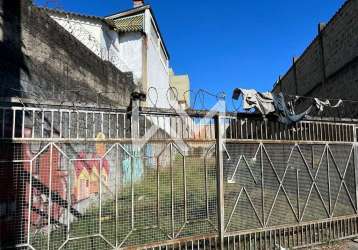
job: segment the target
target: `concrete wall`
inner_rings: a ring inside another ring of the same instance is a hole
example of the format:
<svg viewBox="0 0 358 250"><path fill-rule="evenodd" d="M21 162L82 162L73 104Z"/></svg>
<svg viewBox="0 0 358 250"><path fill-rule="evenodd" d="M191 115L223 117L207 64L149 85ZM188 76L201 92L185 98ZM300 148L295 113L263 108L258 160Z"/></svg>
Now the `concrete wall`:
<svg viewBox="0 0 358 250"><path fill-rule="evenodd" d="M169 64L168 60L164 61L161 57L160 50L161 39L160 36L158 41L154 41L152 36L149 34L156 31L152 31L154 21L152 21L152 17L148 9L146 12L146 23L147 45L147 79L148 83L147 86L147 90L151 87L155 87L158 95L157 100L153 94L152 100L157 102L157 107L164 108L169 108L169 104L167 98L167 92L170 87L169 70L168 64ZM148 104L149 107L153 106L150 101Z"/></svg>
<svg viewBox="0 0 358 250"><path fill-rule="evenodd" d="M142 50L142 35L139 33L127 33L119 34L111 29L109 25L99 18L69 14L62 12L51 10L47 10L52 18L88 48L95 54L103 60L111 62L116 67L123 72L133 72L134 81L137 85L141 81L142 73L141 48Z"/></svg>
<svg viewBox="0 0 358 250"><path fill-rule="evenodd" d="M158 34L159 39L155 42L151 36L151 32L157 32L151 24L154 23L150 10L145 10L145 28L144 32L134 32L118 33L113 31L108 24L99 18L73 14L68 14L54 11L50 11L51 17L68 31L102 60L111 62L116 67L122 71L127 72L133 72L134 83L141 86L145 92L150 88L155 88L159 98L152 90L149 94L152 101L147 101L147 106L153 106L153 100L158 108L170 108L166 96L170 85L168 61L163 59L161 53L161 45L162 43L160 35Z"/></svg>
<svg viewBox="0 0 358 250"><path fill-rule="evenodd" d="M277 84L274 86L273 91L277 93L281 91L286 94L327 98L333 98L358 100L358 4L358 0L348 0L328 23L325 27L321 27L319 34L312 42Z"/></svg>
<svg viewBox="0 0 358 250"><path fill-rule="evenodd" d="M147 56L148 70L148 87L155 87L158 94L157 107L163 108L167 108L169 107L166 95L167 91L169 88L169 74L168 70L160 58L157 46L153 42L149 37L148 42L148 52ZM149 102L149 106L151 106L150 104Z"/></svg>
<svg viewBox="0 0 358 250"><path fill-rule="evenodd" d="M102 27L104 23L99 20L90 20L83 18L73 16L69 17L64 17L64 15L58 16L59 15L50 14L51 18L52 18L59 24L80 41L88 48L94 53L102 59L101 51L104 46L103 42L104 42Z"/></svg>
<svg viewBox="0 0 358 250"><path fill-rule="evenodd" d="M0 31L0 89L1 97L21 96L38 100L48 100L78 102L97 102L120 106L128 106L130 95L134 87L132 74L122 72L110 63L102 60L48 16L46 12L31 5L30 0L0 1L1 22Z"/></svg>
<svg viewBox="0 0 358 250"><path fill-rule="evenodd" d="M130 72L133 74L133 72L126 61L124 59L120 53L121 49L120 45L120 38L119 34L111 29L107 26L102 26L102 59L110 62L119 69L123 72ZM138 81L138 80L137 76L133 75L134 82L136 85Z"/></svg>
<svg viewBox="0 0 358 250"><path fill-rule="evenodd" d="M119 57L121 59L121 63L119 65L120 68L128 67L133 74L136 84L142 83L143 79L143 69L142 71L143 65L143 52L142 54L143 46L143 35L138 32L132 32L130 33L124 33L119 36L119 43L118 47Z"/></svg>

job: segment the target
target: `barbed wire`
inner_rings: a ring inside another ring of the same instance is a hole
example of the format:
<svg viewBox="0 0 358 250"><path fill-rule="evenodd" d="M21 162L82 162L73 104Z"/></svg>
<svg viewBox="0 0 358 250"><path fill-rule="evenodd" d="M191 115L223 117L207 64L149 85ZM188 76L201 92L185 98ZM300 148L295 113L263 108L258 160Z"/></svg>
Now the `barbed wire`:
<svg viewBox="0 0 358 250"><path fill-rule="evenodd" d="M158 97L158 92L156 88L154 87L150 87L149 89L148 87L147 98L151 105L155 108L157 107L158 99L159 95ZM154 93L154 97L153 95Z"/></svg>
<svg viewBox="0 0 358 250"><path fill-rule="evenodd" d="M166 95L168 103L171 109L175 109L176 107L179 103L179 94L177 88L173 87L170 87L167 91Z"/></svg>
<svg viewBox="0 0 358 250"><path fill-rule="evenodd" d="M352 118L357 116L358 112L358 100L342 99L338 98L334 98L316 97L308 96L292 95L288 94L284 95L289 101L293 103L293 108L304 106L313 105L316 99L323 101L329 101L329 103L336 103L327 106L322 110L317 110L309 115L319 116L323 117L324 116L332 116L340 118L346 117L350 117Z"/></svg>
<svg viewBox="0 0 358 250"><path fill-rule="evenodd" d="M57 92L55 88L48 88L47 90L39 88L33 89L32 91L13 88L8 88L7 91L12 91L21 105L26 105L26 98L31 100L35 103L40 106L52 101L59 106L65 105L75 110L85 107L90 107L107 108L111 110L126 109L130 106L130 96L125 96L127 92L119 91L100 91L90 88L80 87L69 89L63 89ZM162 109L176 109L178 104L185 102L184 109L199 110L210 110L218 100L223 99L228 104L229 100L225 92L213 93L207 90L203 89L180 91L173 86L166 89L157 88L152 86L146 91L142 90L147 96L146 102L148 107ZM358 100L354 100L333 98L312 97L293 95L285 95L287 104L295 111L298 112L308 105L312 105L316 98L324 101L329 100L333 105L325 107L324 112L316 110L311 113L317 116L328 116L327 112L331 112L331 115L338 117L352 117L358 113ZM238 100L234 100L230 97L232 105L226 105L226 111L240 113L251 113L255 110L243 111L243 100L241 96ZM34 84L30 81L22 78L21 82L25 85L30 86ZM337 106L333 104L341 102L342 104L334 108L330 108L330 106ZM167 103L165 106L162 98L165 98ZM43 79L39 79L40 82L47 81ZM3 86L2 90L6 90Z"/></svg>
<svg viewBox="0 0 358 250"><path fill-rule="evenodd" d="M227 95L226 92L222 91L216 92L218 93L213 93L207 90L200 88L201 89L193 90L188 90L183 93L183 100L185 100L185 102L188 102L187 96L189 93L190 97L190 103L191 109L196 109L203 110L210 109L214 103L222 99L226 100Z"/></svg>
<svg viewBox="0 0 358 250"><path fill-rule="evenodd" d="M315 106L316 108L311 110L309 116L332 117L345 118L354 118L358 113L358 101L354 100L335 98L331 98L307 96L292 95L283 93L284 98L287 105L291 112L296 113L304 112L310 106ZM234 112L241 113L254 113L257 111L255 109L245 110L243 108L244 100L241 95L237 100L232 99L232 105ZM323 103L322 109L317 107L317 101Z"/></svg>
<svg viewBox="0 0 358 250"><path fill-rule="evenodd" d="M296 98L308 100L314 100L315 98L327 100L332 101L338 101L336 102L340 101L354 103L358 103L358 100L343 99L339 98L334 98L318 97L305 96L295 95L286 94L288 95L283 94L286 96L292 98Z"/></svg>

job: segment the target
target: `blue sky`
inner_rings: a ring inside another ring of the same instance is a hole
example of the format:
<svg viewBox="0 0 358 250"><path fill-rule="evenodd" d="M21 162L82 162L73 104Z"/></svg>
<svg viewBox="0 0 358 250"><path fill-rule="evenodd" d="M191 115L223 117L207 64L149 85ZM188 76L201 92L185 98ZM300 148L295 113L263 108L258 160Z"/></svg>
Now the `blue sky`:
<svg viewBox="0 0 358 250"><path fill-rule="evenodd" d="M317 33L317 23L322 22L327 22L345 1L343 0L301 0L297 1L289 0L225 0L201 0L149 0L145 2L152 5L171 57L171 65L177 73L189 73L193 90L202 88L214 93L224 91L230 95L235 87L254 88L261 91L270 90L280 74L284 74L292 63L292 56L300 55ZM100 16L104 16L132 7L132 0L57 0L65 10ZM43 5L47 0L35 0L38 4Z"/></svg>

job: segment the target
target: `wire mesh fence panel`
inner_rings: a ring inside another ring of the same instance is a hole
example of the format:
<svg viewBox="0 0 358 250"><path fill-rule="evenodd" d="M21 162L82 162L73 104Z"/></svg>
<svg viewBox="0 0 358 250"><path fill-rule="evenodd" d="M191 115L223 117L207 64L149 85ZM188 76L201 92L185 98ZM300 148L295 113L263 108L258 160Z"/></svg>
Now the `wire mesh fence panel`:
<svg viewBox="0 0 358 250"><path fill-rule="evenodd" d="M143 148L137 148L131 143L108 143L102 139L97 142L75 143L39 143L7 144L4 148L1 164L1 177L4 188L1 199L6 208L1 210L7 221L2 220L1 241L2 246L30 246L35 249L112 249L118 247L132 247L151 243L203 235L216 232L216 201L215 146L211 143L193 143L185 151L173 143L146 143ZM6 223L12 219L14 223ZM13 239L7 237L13 235Z"/></svg>
<svg viewBox="0 0 358 250"><path fill-rule="evenodd" d="M225 229L229 246L235 240L242 244L252 245L255 249L270 236L266 235L267 232L274 233L274 242L269 245L276 246L289 247L303 245L308 245L321 242L324 237L328 240L343 237L355 236L349 223L343 228L334 229L345 234L331 237L319 222L326 220L331 228L333 218L343 218L347 216L355 216L357 207L356 188L356 171L354 167L354 144L329 143L321 144L307 143L303 144L281 143L237 143L233 142L226 145L224 168L225 194ZM303 229L305 236L309 238L298 242L298 231L292 227L303 223L308 223L307 228ZM259 236L249 233L244 233L257 229ZM280 226L280 230L269 231ZM241 235L241 240L236 237ZM246 238L251 236L253 240Z"/></svg>
<svg viewBox="0 0 358 250"><path fill-rule="evenodd" d="M207 113L182 114L166 111L140 111L137 123L126 110L59 107L21 107L0 107L0 219L0 248L61 249L216 249L222 246L226 249L266 249L284 247L310 246L332 240L352 237L357 234L357 152L355 123L324 121L303 121L290 126L260 117L242 117L229 114L222 119L206 118ZM221 121L224 131L223 145L219 144L216 121ZM217 150L223 148L221 163ZM220 218L224 210L224 231ZM224 195L224 202L220 204L222 191ZM135 130L139 133L139 138L134 138ZM219 178L221 171L223 165L223 179Z"/></svg>
<svg viewBox="0 0 358 250"><path fill-rule="evenodd" d="M185 174L184 193L185 223L181 229L180 236L194 236L198 234L206 234L215 232L217 227L216 204L217 195L216 186L216 176L215 153L215 146L211 143L196 143L192 142L189 146L187 154L184 160Z"/></svg>
<svg viewBox="0 0 358 250"><path fill-rule="evenodd" d="M252 144L243 145L239 147L235 144L226 144L227 153L224 157L224 178L225 184L224 188L225 192L225 211L226 230L242 230L252 228L258 228L262 226L262 210L261 208L262 202L260 178L261 174L261 158L258 150L260 145ZM257 211L256 207L261 209Z"/></svg>

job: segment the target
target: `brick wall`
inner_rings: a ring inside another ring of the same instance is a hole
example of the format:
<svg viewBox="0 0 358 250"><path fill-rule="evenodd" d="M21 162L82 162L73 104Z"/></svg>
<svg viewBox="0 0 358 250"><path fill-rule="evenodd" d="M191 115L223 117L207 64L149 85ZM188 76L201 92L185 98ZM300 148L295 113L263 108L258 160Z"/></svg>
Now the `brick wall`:
<svg viewBox="0 0 358 250"><path fill-rule="evenodd" d="M29 0L16 0L12 1L0 0L0 97L7 97L20 96L40 100L46 100L93 103L97 102L120 106L128 106L130 94L134 88L132 74L121 72L111 64L103 61L84 46L54 21L42 10L32 5Z"/></svg>
<svg viewBox="0 0 358 250"><path fill-rule="evenodd" d="M312 96L326 98L338 98L343 99L358 100L358 4L358 0L348 0L335 15L326 25L321 31L304 52L293 64L288 71L274 87L273 90L276 94L281 91L285 94L305 96Z"/></svg>

